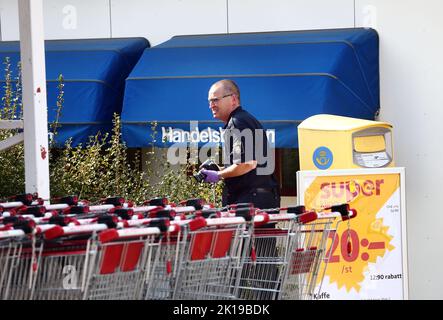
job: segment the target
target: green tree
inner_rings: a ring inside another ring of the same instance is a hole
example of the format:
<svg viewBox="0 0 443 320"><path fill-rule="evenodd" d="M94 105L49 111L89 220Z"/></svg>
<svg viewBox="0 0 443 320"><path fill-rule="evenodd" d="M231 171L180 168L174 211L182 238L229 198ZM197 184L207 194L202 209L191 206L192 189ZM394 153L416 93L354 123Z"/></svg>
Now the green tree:
<svg viewBox="0 0 443 320"><path fill-rule="evenodd" d="M142 165L140 150L136 150L131 161L128 156L128 149L121 139L121 121L118 115L114 114L112 132L103 134L99 132L95 136L91 136L86 144L74 147L69 139L62 148L56 148L55 141L59 129L62 125L59 121L63 110L64 96L64 80L61 74L58 79L58 94L55 107L56 115L54 122L49 125L51 138L49 146L50 186L51 197L75 194L96 204L101 199L112 196L121 196L138 204L155 197L166 197L173 203L192 198L202 198L211 203L216 198L216 205L220 206L222 182L214 186L203 183L199 183L189 174L196 170L189 162L178 169L173 169L165 159L149 159ZM15 194L24 193L25 189L24 172L24 151L23 144L18 144L0 153L0 198L5 198ZM0 120L22 119L21 78L20 64L17 65L17 77L13 80L10 59L4 60L5 80L4 87L5 93L2 99L2 106L0 113ZM5 139L15 134L18 130L0 130L0 139ZM158 161L162 164L158 170L153 170L151 161ZM155 135L157 123L151 123L152 139ZM153 154L154 147L149 148ZM149 183L154 180L160 183Z"/></svg>

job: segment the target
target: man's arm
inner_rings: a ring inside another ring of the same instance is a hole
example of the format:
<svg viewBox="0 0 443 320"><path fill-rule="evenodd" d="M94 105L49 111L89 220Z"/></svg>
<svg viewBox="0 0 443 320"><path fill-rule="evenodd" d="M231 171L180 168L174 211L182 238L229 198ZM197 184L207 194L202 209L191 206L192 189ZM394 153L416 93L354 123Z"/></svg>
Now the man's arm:
<svg viewBox="0 0 443 320"><path fill-rule="evenodd" d="M212 183L217 183L220 179L225 178L231 178L243 175L247 173L256 168L258 161L252 160L247 162L230 165L229 167L221 169L220 171L216 171L203 169L201 171L205 176L205 182Z"/></svg>
<svg viewBox="0 0 443 320"><path fill-rule="evenodd" d="M255 169L257 165L257 161L253 160L243 163L233 164L226 168L225 168L218 172L218 175L222 178L231 178L243 175Z"/></svg>

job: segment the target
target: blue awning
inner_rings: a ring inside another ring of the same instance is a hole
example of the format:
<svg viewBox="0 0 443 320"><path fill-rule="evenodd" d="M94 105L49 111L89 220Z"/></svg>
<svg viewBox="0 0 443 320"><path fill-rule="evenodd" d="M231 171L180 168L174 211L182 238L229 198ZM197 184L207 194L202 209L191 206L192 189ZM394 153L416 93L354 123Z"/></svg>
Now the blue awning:
<svg viewBox="0 0 443 320"><path fill-rule="evenodd" d="M124 82L142 54L144 49L149 47L149 42L143 38L119 38L111 39L51 40L45 41L46 74L47 84L48 122L53 122L56 115L57 96L59 92L57 79L61 73L64 79L64 101L59 122L62 126L58 130L56 141L58 145L63 145L67 139L71 138L74 146L88 141L88 137L99 132L109 132L112 127L112 119L114 112L121 113L124 90ZM10 57L13 80L17 77L17 63L20 58L20 45L18 41L0 42L0 58L3 63L6 57ZM0 93L4 97L5 72L1 73L0 80L2 86Z"/></svg>
<svg viewBox="0 0 443 320"><path fill-rule="evenodd" d="M321 113L340 115L373 120L379 109L379 68L378 35L373 29L357 28L346 29L210 35L178 36L145 51L126 81L126 87L122 115L124 141L131 147L141 147L153 145L164 146L180 141L180 129L198 135L204 132L205 141L216 141L222 123L212 117L207 100L208 89L215 81L226 78L234 79L240 87L242 106L260 120L266 129L274 129L276 146L281 148L298 147L297 127L300 122L313 115ZM198 127L190 130L190 121L198 121ZM157 122L156 132L151 131L152 122Z"/></svg>

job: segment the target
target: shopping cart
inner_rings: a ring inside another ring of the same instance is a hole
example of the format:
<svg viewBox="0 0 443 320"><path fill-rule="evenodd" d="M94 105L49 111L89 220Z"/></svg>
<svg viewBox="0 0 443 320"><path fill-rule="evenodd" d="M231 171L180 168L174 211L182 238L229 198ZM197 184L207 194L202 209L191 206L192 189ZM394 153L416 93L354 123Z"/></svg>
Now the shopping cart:
<svg viewBox="0 0 443 320"><path fill-rule="evenodd" d="M0 299L116 299L245 299L252 300L289 299L312 299L314 288L321 284L327 265L326 242L330 233L336 230L339 222L356 215L348 206L336 206L331 208L331 212L306 212L299 207L260 210L246 203L217 209L203 205L198 201L185 201L181 207L167 204L163 198L140 207L126 204L122 198L117 197L105 199L101 205L90 206L84 202L63 200L59 203L50 205L39 202L27 195L19 201L0 204L3 211L0 218Z"/></svg>
<svg viewBox="0 0 443 320"><path fill-rule="evenodd" d="M283 283L279 299L286 300L308 300L313 298L315 289L317 284L320 290L329 259L326 255L326 246L329 235L337 230L339 224L343 221L349 221L349 219L355 218L357 213L354 209L350 209L348 204L344 204L331 207L331 212L324 211L316 213L317 217L316 219L307 223L297 223L293 231L295 234L293 246L289 255L289 263Z"/></svg>
<svg viewBox="0 0 443 320"><path fill-rule="evenodd" d="M244 300L274 300L279 298L286 274L291 253L296 242L297 232L298 225L307 223L317 218L315 212L310 212L297 215L293 213L285 213L269 214L265 211L250 208L245 210L256 211L252 221L249 225L249 232L251 240L244 261L241 273L239 273L240 280L238 283L238 294L236 298ZM275 210L267 210L268 212L283 211L288 211L279 209Z"/></svg>
<svg viewBox="0 0 443 320"><path fill-rule="evenodd" d="M176 232L167 234L159 239L152 255L146 261L151 264L152 273L149 277L145 277L144 281L143 290L140 298L146 300L169 300L173 299L177 280L179 265L187 245L188 237L187 228L181 227L185 224L189 223L189 221L177 221L171 221L171 224L176 227Z"/></svg>
<svg viewBox="0 0 443 320"><path fill-rule="evenodd" d="M87 225L63 227L59 226L49 225L40 226L44 231L44 246L38 269L33 299L40 300L79 300L83 299L85 287L85 280L88 270L88 260L91 254L91 250L92 242L97 238L97 233L108 228L106 224L92 224Z"/></svg>
<svg viewBox="0 0 443 320"><path fill-rule="evenodd" d="M26 222L21 221L10 226L12 227L4 226L0 232L0 299L5 300L23 300L32 298L35 283L35 279L43 243L37 240L37 236L31 226Z"/></svg>
<svg viewBox="0 0 443 320"><path fill-rule="evenodd" d="M251 223L247 224L250 240L248 249L245 253L242 270L239 274L240 281L238 281L237 299L256 300L291 299L312 299L314 287L322 281L328 260L324 257L326 244L330 232L334 232L340 221L355 217L355 210L351 210L347 204L332 207L329 213L324 212L306 211L304 206L291 207L287 208L261 209L254 208L252 204L238 204L224 212L224 216L240 215L252 217Z"/></svg>
<svg viewBox="0 0 443 320"><path fill-rule="evenodd" d="M179 259L178 272L174 292L173 299L216 300L234 299L236 295L238 276L239 271L241 270L247 246L248 236L245 232L246 228L246 220L242 217L235 217L206 219L202 217L197 217L190 223L183 226L186 236L186 246Z"/></svg>
<svg viewBox="0 0 443 320"><path fill-rule="evenodd" d="M127 221L131 226L142 225L146 222L155 223L155 219L169 219L171 225L176 226L177 233L165 234L156 244L155 250L149 260L152 265L152 275L144 282L143 291L141 298L147 300L170 300L175 298L177 288L182 288L182 285L177 282L183 280L183 273L188 271L182 266L187 258L186 251L192 246L199 246L201 238L193 234L199 229L207 226L205 219L186 219L186 214L192 215L197 212L202 213L193 206L186 205L184 206L174 207L166 206L159 210L151 210L149 216L152 218ZM197 257L194 254L193 258Z"/></svg>
<svg viewBox="0 0 443 320"><path fill-rule="evenodd" d="M11 270L16 264L18 260L21 255L22 249L22 243L21 241L24 236L23 231L13 230L15 231L8 231L0 231L0 299L9 299L9 291L11 284Z"/></svg>
<svg viewBox="0 0 443 320"><path fill-rule="evenodd" d="M54 227L45 232L45 245L42 256L35 287L34 299L69 300L87 299L92 300L98 299L103 300L133 300L139 297L143 279L150 271L151 266L147 261L161 233L160 229L156 227L129 228L120 230L110 229L108 225L100 223L66 227Z"/></svg>
<svg viewBox="0 0 443 320"><path fill-rule="evenodd" d="M153 275L153 269L156 268L156 260L151 260L152 256L156 254L160 239L166 234L177 232L178 228L167 226L163 232L159 227L131 228L120 230L114 230L100 234L100 240L91 251L95 252L90 260L90 269L87 280L84 298L89 299L113 299L140 299L145 282L150 282Z"/></svg>
<svg viewBox="0 0 443 320"><path fill-rule="evenodd" d="M97 277L91 271L94 266L102 263L103 267L99 272L100 275L113 273L112 288L104 290L109 294L96 294L101 298L124 298L133 293L134 289L126 289L131 292L125 296L125 289L119 289L123 284L132 283L129 274L138 265L137 248L144 239L140 238L129 243L120 243L121 256L114 254L118 251L117 244L103 244L97 240L97 232L109 229L109 225L97 222L103 222L103 214L112 210L125 210L124 199L118 197L106 199L101 205L88 206L73 197L65 197L59 200L57 204L49 205L36 200L30 194L14 197L12 202L0 203L1 212L0 221L0 261L1 265L0 282L0 299L80 299L94 297L99 287ZM116 272L108 272L108 268L112 268L112 263L117 265ZM91 265L92 258L104 260ZM66 226L67 221L75 221L70 227ZM125 227L125 222L118 222L119 227ZM59 223L65 227L55 226L53 222ZM139 263L144 266L144 262L142 257Z"/></svg>

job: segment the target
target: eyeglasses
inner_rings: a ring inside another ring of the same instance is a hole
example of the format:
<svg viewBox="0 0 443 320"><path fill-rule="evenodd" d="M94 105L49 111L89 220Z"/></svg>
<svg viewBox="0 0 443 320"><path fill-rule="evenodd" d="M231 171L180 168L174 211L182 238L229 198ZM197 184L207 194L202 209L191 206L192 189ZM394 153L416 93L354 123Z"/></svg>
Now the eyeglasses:
<svg viewBox="0 0 443 320"><path fill-rule="evenodd" d="M208 100L209 105L210 104L214 103L216 104L221 100L226 97L228 97L234 95L234 93L230 93L232 94L228 94L223 96L219 98L213 98Z"/></svg>

